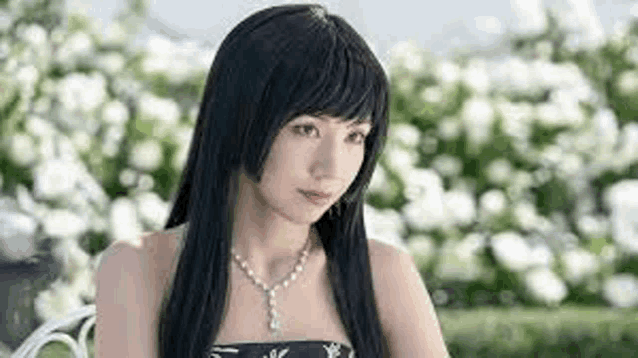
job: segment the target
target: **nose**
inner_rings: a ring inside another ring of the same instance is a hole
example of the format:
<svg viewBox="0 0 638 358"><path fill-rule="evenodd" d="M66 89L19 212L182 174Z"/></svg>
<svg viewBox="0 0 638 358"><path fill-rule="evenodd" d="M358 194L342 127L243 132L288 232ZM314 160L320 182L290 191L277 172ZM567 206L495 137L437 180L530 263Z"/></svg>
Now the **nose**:
<svg viewBox="0 0 638 358"><path fill-rule="evenodd" d="M343 171L351 170L354 168L347 168L348 165L353 166L349 157L348 151L345 147L348 143L341 143L337 138L337 136L326 136L325 141L324 139L316 150L313 166L313 175L318 176L326 176L335 178L339 178Z"/></svg>

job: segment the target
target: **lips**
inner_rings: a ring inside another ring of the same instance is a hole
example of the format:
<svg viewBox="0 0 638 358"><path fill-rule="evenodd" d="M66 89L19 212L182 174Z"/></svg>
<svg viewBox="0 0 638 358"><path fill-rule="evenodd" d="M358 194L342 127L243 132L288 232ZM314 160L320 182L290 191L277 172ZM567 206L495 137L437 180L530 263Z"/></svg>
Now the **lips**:
<svg viewBox="0 0 638 358"><path fill-rule="evenodd" d="M331 194L318 191L308 190L310 191L302 190L298 190L302 193L308 195L313 195L323 199L328 198L333 194Z"/></svg>

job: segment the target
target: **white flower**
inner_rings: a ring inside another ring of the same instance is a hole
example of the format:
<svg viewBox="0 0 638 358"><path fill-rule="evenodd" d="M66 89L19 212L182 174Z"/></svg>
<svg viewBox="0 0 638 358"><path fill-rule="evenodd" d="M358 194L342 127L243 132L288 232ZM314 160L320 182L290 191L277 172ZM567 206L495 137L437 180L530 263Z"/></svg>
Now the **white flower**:
<svg viewBox="0 0 638 358"><path fill-rule="evenodd" d="M102 118L104 122L109 124L116 125L124 125L129 119L129 113L128 108L125 104L118 100L113 100L105 104L102 110Z"/></svg>
<svg viewBox="0 0 638 358"><path fill-rule="evenodd" d="M434 158L431 165L443 176L450 177L454 177L460 174L463 168L463 163L458 157L454 156L444 153Z"/></svg>
<svg viewBox="0 0 638 358"><path fill-rule="evenodd" d="M597 256L592 253L581 248L576 248L562 253L561 256L562 261L565 268L565 279L571 284L576 285L581 283L586 278L595 274L600 268Z"/></svg>
<svg viewBox="0 0 638 358"><path fill-rule="evenodd" d="M37 24L31 24L25 28L20 32L19 36L21 39L35 48L40 48L46 44L47 38L47 34L46 30Z"/></svg>
<svg viewBox="0 0 638 358"><path fill-rule="evenodd" d="M429 86L431 87L426 87L422 92L420 96L421 99L426 102L434 103L438 103L442 101L443 97L443 93L442 89L438 86Z"/></svg>
<svg viewBox="0 0 638 358"><path fill-rule="evenodd" d="M398 123L400 124L393 125L390 129L390 133L392 138L396 141L407 147L412 148L416 147L418 144L420 139L421 133L416 127L410 124L404 123Z"/></svg>
<svg viewBox="0 0 638 358"><path fill-rule="evenodd" d="M126 30L119 21L114 21L109 24L105 30L104 35L102 39L103 45L108 46L112 46L121 45L125 44L128 36Z"/></svg>
<svg viewBox="0 0 638 358"><path fill-rule="evenodd" d="M103 103L107 96L106 87L106 80L101 73L95 72L89 76L79 73L72 73L59 81L57 90L59 99L67 111L81 110L87 112L94 110Z"/></svg>
<svg viewBox="0 0 638 358"><path fill-rule="evenodd" d="M32 164L36 159L35 142L31 136L21 133L17 133L10 136L8 153L11 160L17 165L22 167L26 167Z"/></svg>
<svg viewBox="0 0 638 358"><path fill-rule="evenodd" d="M617 141L619 133L619 129L615 114L610 108L600 108L592 118L593 125L592 126L595 131L598 143L606 147L613 147Z"/></svg>
<svg viewBox="0 0 638 358"><path fill-rule="evenodd" d="M576 224L579 231L584 237L589 238L600 238L605 237L610 233L609 221L606 217L602 216L582 215L584 216L579 217Z"/></svg>
<svg viewBox="0 0 638 358"><path fill-rule="evenodd" d="M405 185L404 196L409 200L418 200L418 199L431 194L442 197L443 193L443 183L441 178L437 172L431 169L415 168L417 169L410 170L404 178Z"/></svg>
<svg viewBox="0 0 638 358"><path fill-rule="evenodd" d="M52 209L44 219L44 231L47 236L60 239L71 239L79 237L88 230L88 224L85 219L68 210L62 209Z"/></svg>
<svg viewBox="0 0 638 358"><path fill-rule="evenodd" d="M499 62L494 62L491 66L491 72L494 89L500 92L513 92L517 93L530 91L532 87L533 76L529 73L529 65L519 57L515 56L507 56L505 59Z"/></svg>
<svg viewBox="0 0 638 358"><path fill-rule="evenodd" d="M560 146L554 144L546 145L542 151L540 157L544 164L548 166L554 166L558 164L561 160L564 152Z"/></svg>
<svg viewBox="0 0 638 358"><path fill-rule="evenodd" d="M516 104L505 101L499 101L497 107L502 117L502 122L500 126L504 133L515 140L527 141L531 133L531 122L533 118L534 107L529 103L518 103Z"/></svg>
<svg viewBox="0 0 638 358"><path fill-rule="evenodd" d="M418 268L422 268L427 266L431 261L435 257L437 249L436 245L431 237L426 235L418 235L410 237L407 241L407 249L410 254L413 258Z"/></svg>
<svg viewBox="0 0 638 358"><path fill-rule="evenodd" d="M501 215L505 210L507 206L507 200L505 195L502 190L493 189L484 193L480 196L479 203L480 208L483 213L489 217L494 216Z"/></svg>
<svg viewBox="0 0 638 358"><path fill-rule="evenodd" d="M51 252L56 261L62 265L62 272L65 278L71 282L75 279L76 275L85 269L89 267L90 261L90 256L79 247L77 239L64 239L63 240L59 240Z"/></svg>
<svg viewBox="0 0 638 358"><path fill-rule="evenodd" d="M627 70L618 75L616 84L618 89L622 94L626 95L630 95L638 90L638 73L633 70Z"/></svg>
<svg viewBox="0 0 638 358"><path fill-rule="evenodd" d="M31 195L29 189L23 184L18 184L16 188L16 198L19 208L23 211L30 214L34 214L36 206L36 203Z"/></svg>
<svg viewBox="0 0 638 358"><path fill-rule="evenodd" d="M462 122L452 117L445 117L439 121L437 131L439 137L445 140L453 140L458 138L461 133L462 129Z"/></svg>
<svg viewBox="0 0 638 358"><path fill-rule="evenodd" d="M475 58L470 61L468 66L463 73L463 81L465 85L466 85L475 92L480 95L486 95L490 87L490 79L489 75L487 71L487 66L485 60L479 58Z"/></svg>
<svg viewBox="0 0 638 358"><path fill-rule="evenodd" d="M513 168L509 161L505 158L501 157L494 160L488 165L486 171L486 175L489 181L494 184L500 185L504 185L510 180L512 173Z"/></svg>
<svg viewBox="0 0 638 358"><path fill-rule="evenodd" d="M85 131L81 130L73 131L71 139L72 142L79 153L87 153L90 149L92 145L92 137Z"/></svg>
<svg viewBox="0 0 638 358"><path fill-rule="evenodd" d="M536 226L536 222L537 214L535 205L529 202L522 201L515 204L513 210L514 216L518 224L522 229L526 230L530 230Z"/></svg>
<svg viewBox="0 0 638 358"><path fill-rule="evenodd" d="M58 152L57 155L59 159L71 162L78 162L82 159L79 156L75 146L72 141L66 134L61 134L57 136L56 135L57 147Z"/></svg>
<svg viewBox="0 0 638 358"><path fill-rule="evenodd" d="M470 225L476 219L476 204L473 193L463 190L452 190L444 193L444 201L447 212L452 220L459 225Z"/></svg>
<svg viewBox="0 0 638 358"><path fill-rule="evenodd" d="M411 72L418 73L424 71L424 59L420 48L416 44L414 40L402 41L393 46L390 51L392 60L392 67L401 66Z"/></svg>
<svg viewBox="0 0 638 358"><path fill-rule="evenodd" d="M148 174L144 173L145 174L140 174L140 175L137 188L138 189L142 191L147 191L151 190L154 186L154 180L152 176Z"/></svg>
<svg viewBox="0 0 638 358"><path fill-rule="evenodd" d="M119 152L121 148L121 142L124 138L126 133L124 127L120 125L108 125L104 130L104 136L102 144L102 154L106 157L112 158L116 156Z"/></svg>
<svg viewBox="0 0 638 358"><path fill-rule="evenodd" d="M12 25L13 21L13 17L11 13L4 10L0 10L0 32L6 32Z"/></svg>
<svg viewBox="0 0 638 358"><path fill-rule="evenodd" d="M140 244L139 238L143 231L141 224L138 220L137 210L134 202L127 198L120 197L114 200L111 206L109 224L111 238L115 241L126 241L137 245Z"/></svg>
<svg viewBox="0 0 638 358"><path fill-rule="evenodd" d="M402 237L406 229L403 219L399 213L392 209L372 210L370 206L366 212L366 231L368 237L389 243L400 247L404 245Z"/></svg>
<svg viewBox="0 0 638 358"><path fill-rule="evenodd" d="M557 168L558 174L564 177L573 177L578 175L583 172L584 165L584 161L582 157L578 154L574 153L566 153L561 159L559 164Z"/></svg>
<svg viewBox="0 0 638 358"><path fill-rule="evenodd" d="M447 240L439 252L439 258L435 272L436 277L442 280L450 280L473 281L479 279L482 273L482 266L477 256L462 247L461 243L451 240Z"/></svg>
<svg viewBox="0 0 638 358"><path fill-rule="evenodd" d="M491 139L493 122L494 120L494 110L490 102L485 99L476 97L468 100L463 104L461 117L464 123L470 142L475 146L480 147Z"/></svg>
<svg viewBox="0 0 638 358"><path fill-rule="evenodd" d="M624 180L614 184L606 189L604 196L607 207L612 209L610 220L612 225L612 235L615 242L623 249L633 253L638 253L638 180Z"/></svg>
<svg viewBox="0 0 638 358"><path fill-rule="evenodd" d="M77 272L74 273L74 277L71 283L70 288L74 291L76 295L90 301L94 301L96 293L96 285L94 277L95 275L95 270L90 267L86 267Z"/></svg>
<svg viewBox="0 0 638 358"><path fill-rule="evenodd" d="M142 69L146 74L163 73L168 71L173 62L169 56L148 55L142 62Z"/></svg>
<svg viewBox="0 0 638 358"><path fill-rule="evenodd" d="M78 171L75 165L66 161L51 159L43 162L34 169L34 194L37 199L54 199L60 196L70 193L75 187L78 177Z"/></svg>
<svg viewBox="0 0 638 358"><path fill-rule="evenodd" d="M543 40L545 41L539 41L536 45L536 51L538 56L543 59L548 60L550 59L554 52L553 48L553 44L549 41L547 40Z"/></svg>
<svg viewBox="0 0 638 358"><path fill-rule="evenodd" d="M172 98L159 98L152 94L148 93L145 93L140 96L139 103L140 115L144 120L157 121L157 125L162 128L158 128L158 134L162 135L166 132L171 131L178 121L180 116L180 109L177 103Z"/></svg>
<svg viewBox="0 0 638 358"><path fill-rule="evenodd" d="M556 104L552 103L541 103L536 106L536 110L538 115L537 119L539 123L548 128L553 128L564 124L564 115L562 110L560 106Z"/></svg>
<svg viewBox="0 0 638 358"><path fill-rule="evenodd" d="M164 36L158 35L151 35L146 43L146 49L149 54L156 56L165 57L169 57L175 50L173 44L169 39Z"/></svg>
<svg viewBox="0 0 638 358"><path fill-rule="evenodd" d="M33 93L35 85L40 77L40 74L37 68L33 65L27 65L20 68L15 75L15 78L20 85L24 95L30 97Z"/></svg>
<svg viewBox="0 0 638 358"><path fill-rule="evenodd" d="M78 60L84 60L91 57L95 51L93 42L89 34L79 31L70 36L58 49L55 53L56 61L68 69L69 69L76 65Z"/></svg>
<svg viewBox="0 0 638 358"><path fill-rule="evenodd" d="M58 132L54 126L48 121L44 119L37 115L29 115L25 123L25 128L28 132L34 136L39 137L49 137L53 136Z"/></svg>
<svg viewBox="0 0 638 358"><path fill-rule="evenodd" d="M460 257L466 258L472 255L480 253L485 248L487 243L487 239L486 235L478 233L468 233L459 243L456 248Z"/></svg>
<svg viewBox="0 0 638 358"><path fill-rule="evenodd" d="M534 245L531 249L531 265L538 266L551 267L554 263L554 255L550 248L545 244Z"/></svg>
<svg viewBox="0 0 638 358"><path fill-rule="evenodd" d="M116 52L111 52L106 54L98 56L96 60L96 64L98 68L110 75L114 75L122 71L126 65L126 61L124 57L120 54Z"/></svg>
<svg viewBox="0 0 638 358"><path fill-rule="evenodd" d="M633 307L638 305L638 279L633 275L629 273L620 273L622 274L617 274L604 281L603 288L603 296L612 306L625 308L626 307Z"/></svg>
<svg viewBox="0 0 638 358"><path fill-rule="evenodd" d="M444 60L436 64L435 74L440 82L444 85L449 85L454 83L460 80L461 74L461 69L459 65L448 60Z"/></svg>
<svg viewBox="0 0 638 358"><path fill-rule="evenodd" d="M618 150L617 157L619 158L628 165L633 162L638 160L638 124L633 122L625 124L622 129L621 140L622 145L619 151Z"/></svg>
<svg viewBox="0 0 638 358"><path fill-rule="evenodd" d="M119 176L119 180L122 185L127 187L131 187L134 186L138 178L137 173L129 168L125 168L120 172Z"/></svg>
<svg viewBox="0 0 638 358"><path fill-rule="evenodd" d="M557 306L566 298L568 291L567 287L563 281L550 269L546 267L540 267L529 270L525 275L524 280L525 286L531 297L538 302L550 306Z"/></svg>
<svg viewBox="0 0 638 358"><path fill-rule="evenodd" d="M386 172L382 165L377 165L373 173L368 187L368 191L374 193L378 193L382 192L386 188L388 184L387 182L388 178L387 177Z"/></svg>
<svg viewBox="0 0 638 358"><path fill-rule="evenodd" d="M402 148L397 146L388 146L386 151L384 155L387 157L386 162L389 169L397 173L402 174L414 167L418 160L418 155L415 150Z"/></svg>
<svg viewBox="0 0 638 358"><path fill-rule="evenodd" d="M445 208L442 197L442 193L436 192L437 193L432 193L416 200L408 202L407 204L402 207L402 213L410 226L418 230L432 230L449 224L449 219L446 215Z"/></svg>
<svg viewBox="0 0 638 358"><path fill-rule="evenodd" d="M60 319L64 317L72 311L82 307L83 303L73 288L63 282L62 279L59 279L52 283L48 289L39 292L34 301L34 309L39 320L43 322L56 319ZM77 321L61 327L58 329L68 333L79 325L81 321Z"/></svg>
<svg viewBox="0 0 638 358"><path fill-rule="evenodd" d="M178 172L181 172L184 168L188 159L189 150L190 148L186 146L179 146L176 152L174 152L171 162L171 165L174 170Z"/></svg>
<svg viewBox="0 0 638 358"><path fill-rule="evenodd" d="M514 272L521 272L527 269L531 263L530 260L531 250L527 243L518 233L510 231L502 232L492 236L491 243L495 257L499 263L507 269Z"/></svg>
<svg viewBox="0 0 638 358"><path fill-rule="evenodd" d="M135 168L144 171L152 171L158 169L162 163L163 159L162 146L155 140L151 139L147 139L134 145L129 158L129 164Z"/></svg>
<svg viewBox="0 0 638 358"><path fill-rule="evenodd" d="M137 205L137 211L141 220L147 225L154 229L161 229L168 217L170 208L168 204L161 199L157 193L153 192L143 192L136 195L134 199Z"/></svg>
<svg viewBox="0 0 638 358"><path fill-rule="evenodd" d="M33 238L38 228L38 223L32 217L18 212L14 212L2 209L0 212L0 248L3 258L17 261L18 260L32 256L35 250L35 247Z"/></svg>

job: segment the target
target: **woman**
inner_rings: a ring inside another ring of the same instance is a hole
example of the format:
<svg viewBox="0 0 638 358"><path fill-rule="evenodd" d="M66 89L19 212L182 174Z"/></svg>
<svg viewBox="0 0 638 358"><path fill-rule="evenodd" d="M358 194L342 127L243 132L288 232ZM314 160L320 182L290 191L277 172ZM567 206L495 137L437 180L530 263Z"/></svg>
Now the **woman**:
<svg viewBox="0 0 638 358"><path fill-rule="evenodd" d="M165 290L157 314L156 350L159 357L355 357L406 356L420 351L398 338L402 336L424 338L433 357L447 354L424 285L414 285L420 278L407 254L366 238L363 214L364 194L386 139L388 114L388 81L380 64L362 38L340 16L328 15L320 5L288 5L268 8L255 13L236 26L222 42L208 76L183 177L164 230L181 233L174 275ZM418 297L422 300L407 303L394 299L390 281L397 280L390 268L409 270L399 273L403 297ZM96 333L107 326L108 314L98 315ZM401 321L395 325L392 316L417 317L420 322ZM328 197L313 196L309 191L324 192ZM403 257L392 265L386 257ZM409 328L410 333L399 332L399 328ZM403 306L412 310L402 315Z"/></svg>

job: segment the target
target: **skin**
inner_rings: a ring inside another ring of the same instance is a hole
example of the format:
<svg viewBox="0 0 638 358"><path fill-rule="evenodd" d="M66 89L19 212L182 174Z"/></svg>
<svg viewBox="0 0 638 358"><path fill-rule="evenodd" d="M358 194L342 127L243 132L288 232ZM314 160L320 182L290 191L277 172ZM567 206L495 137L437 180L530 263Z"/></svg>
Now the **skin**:
<svg viewBox="0 0 638 358"><path fill-rule="evenodd" d="M309 237L315 246L319 241L312 226L347 190L356 177L363 162L365 151L364 138L372 129L369 122L350 126L351 122L342 122L336 117L322 116L323 120L313 116L302 115L289 122L276 137L266 161L261 183L255 183L241 171L238 199L235 209L236 222L233 226L232 246L258 277L269 282L275 281L288 272L290 262L297 260ZM328 202L320 206L310 203L297 189L318 190L334 194Z"/></svg>

